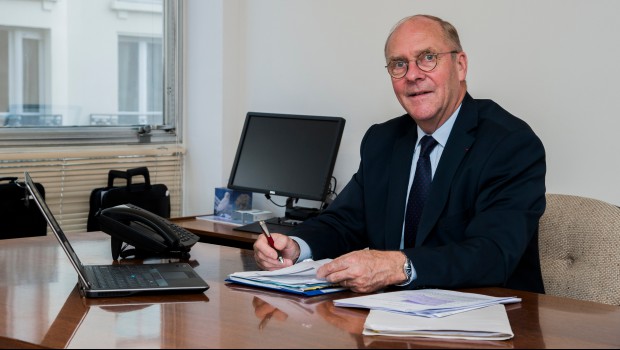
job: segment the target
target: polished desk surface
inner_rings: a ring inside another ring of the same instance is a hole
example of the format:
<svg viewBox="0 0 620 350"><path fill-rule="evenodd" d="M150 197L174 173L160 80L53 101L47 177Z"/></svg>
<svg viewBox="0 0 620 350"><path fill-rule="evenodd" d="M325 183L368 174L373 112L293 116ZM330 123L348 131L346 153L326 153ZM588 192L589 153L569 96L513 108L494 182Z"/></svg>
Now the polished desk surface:
<svg viewBox="0 0 620 350"><path fill-rule="evenodd" d="M347 292L315 297L302 297L229 284L223 281L232 272L257 269L250 250L200 243L193 247L189 261L211 287L203 293L196 294L87 299L81 297L76 287L77 275L53 236L0 240L0 348L35 347L70 348L432 348L620 348L620 307L498 288L486 288L466 290L496 296L520 296L524 301L506 306L508 315L515 337L506 341L458 341L361 335L368 310L334 307L331 300L357 295ZM112 262L109 236L99 232L69 235L72 243L84 264L108 264ZM161 262L153 259L146 262Z"/></svg>
<svg viewBox="0 0 620 350"><path fill-rule="evenodd" d="M255 233L234 230L234 226L229 224L212 222L207 220L199 219L195 216L172 218L171 221L191 232L199 236L202 242L223 245L245 249L252 249L252 245L259 235Z"/></svg>

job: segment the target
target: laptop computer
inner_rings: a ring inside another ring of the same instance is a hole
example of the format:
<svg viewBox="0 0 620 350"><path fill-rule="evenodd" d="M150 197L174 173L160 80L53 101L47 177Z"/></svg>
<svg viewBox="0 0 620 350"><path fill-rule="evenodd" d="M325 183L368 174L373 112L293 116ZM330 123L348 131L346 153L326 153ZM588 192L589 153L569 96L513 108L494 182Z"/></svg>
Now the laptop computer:
<svg viewBox="0 0 620 350"><path fill-rule="evenodd" d="M146 293L179 293L202 292L208 289L209 285L199 276L189 264L180 262L157 264L122 264L100 265L83 265L57 221L38 190L28 172L25 172L25 182L26 186L67 256L78 274L78 280L81 295L88 297L115 297Z"/></svg>

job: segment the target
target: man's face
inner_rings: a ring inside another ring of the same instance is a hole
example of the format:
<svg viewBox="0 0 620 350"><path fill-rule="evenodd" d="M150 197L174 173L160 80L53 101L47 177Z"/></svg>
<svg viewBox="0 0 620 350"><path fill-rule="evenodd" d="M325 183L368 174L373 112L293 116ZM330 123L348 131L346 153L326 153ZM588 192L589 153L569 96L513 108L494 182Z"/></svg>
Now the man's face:
<svg viewBox="0 0 620 350"><path fill-rule="evenodd" d="M405 76L399 79L391 78L394 91L401 105L425 132L432 133L444 123L457 108L466 92L465 81L467 69L467 59L464 51L456 54L442 54L437 57L437 66L430 72L421 71L416 64L416 60L421 53L441 53L456 50L444 37L439 24L427 18L415 18L400 25L392 34L388 42L386 52L388 63L392 60L401 60L409 62L408 70Z"/></svg>

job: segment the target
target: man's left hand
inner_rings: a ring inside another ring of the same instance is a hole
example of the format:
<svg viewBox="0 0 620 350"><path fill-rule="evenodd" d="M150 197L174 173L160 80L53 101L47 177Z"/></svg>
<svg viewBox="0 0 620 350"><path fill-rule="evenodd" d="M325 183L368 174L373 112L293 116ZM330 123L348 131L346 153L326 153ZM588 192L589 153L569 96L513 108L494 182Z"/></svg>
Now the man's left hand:
<svg viewBox="0 0 620 350"><path fill-rule="evenodd" d="M404 254L399 251L360 250L352 252L339 257L319 268L317 272L317 278L325 278L328 282L337 283L358 293L370 293L379 290L388 286L404 282L406 278L403 268L406 259Z"/></svg>

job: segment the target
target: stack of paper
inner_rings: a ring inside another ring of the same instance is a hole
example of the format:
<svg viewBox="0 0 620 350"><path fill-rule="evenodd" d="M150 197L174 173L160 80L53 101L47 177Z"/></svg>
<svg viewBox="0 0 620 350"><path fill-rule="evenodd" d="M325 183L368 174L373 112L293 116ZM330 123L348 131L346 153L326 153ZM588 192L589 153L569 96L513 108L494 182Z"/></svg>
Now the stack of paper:
<svg viewBox="0 0 620 350"><path fill-rule="evenodd" d="M316 279L316 270L322 265L332 260L330 258L317 261L309 260L282 269L270 271L253 271L237 272L229 275L226 281L279 290L292 293L306 295L317 295L331 293L344 290L346 289L330 283L323 279Z"/></svg>
<svg viewBox="0 0 620 350"><path fill-rule="evenodd" d="M518 302L522 299L515 297L495 297L478 294L436 289L422 289L420 290L410 290L375 294L351 298L335 300L334 305L344 307L355 307L389 311L427 317L442 317L450 315L496 304L502 304Z"/></svg>
<svg viewBox="0 0 620 350"><path fill-rule="evenodd" d="M335 300L334 305L344 307L358 307L371 309L365 323L364 335L414 336L438 338L502 340L509 339L514 336L503 304L522 301L515 297L498 298L479 294L433 289L411 290L376 294L344 299Z"/></svg>
<svg viewBox="0 0 620 350"><path fill-rule="evenodd" d="M411 336L434 338L441 338L475 340L505 340L514 337L504 305L499 304L452 315L447 317L433 318L409 315L387 311L371 310L364 325L363 335Z"/></svg>

